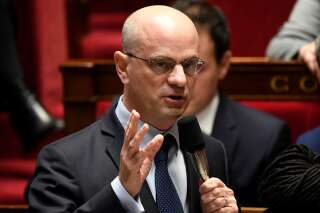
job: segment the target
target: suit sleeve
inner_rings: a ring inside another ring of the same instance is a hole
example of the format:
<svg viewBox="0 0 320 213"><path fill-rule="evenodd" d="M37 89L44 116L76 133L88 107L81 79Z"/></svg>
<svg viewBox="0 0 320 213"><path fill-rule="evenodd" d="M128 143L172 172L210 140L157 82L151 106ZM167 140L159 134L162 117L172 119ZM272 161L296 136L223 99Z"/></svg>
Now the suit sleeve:
<svg viewBox="0 0 320 213"><path fill-rule="evenodd" d="M267 56L278 59L290 59L294 58L297 54L300 48L306 44L314 40L320 33L320 4L319 0L298 0L295 5L290 15L289 19L282 27L276 36L272 39L267 48Z"/></svg>
<svg viewBox="0 0 320 213"><path fill-rule="evenodd" d="M125 212L116 196L115 195L111 187L111 183L107 183L103 188L88 200L83 199L80 187L77 183L77 177L66 155L54 146L48 146L41 151L38 158L36 171L27 191L27 199L29 206L30 212L45 212L49 213L76 212L106 212L112 209L112 212Z"/></svg>

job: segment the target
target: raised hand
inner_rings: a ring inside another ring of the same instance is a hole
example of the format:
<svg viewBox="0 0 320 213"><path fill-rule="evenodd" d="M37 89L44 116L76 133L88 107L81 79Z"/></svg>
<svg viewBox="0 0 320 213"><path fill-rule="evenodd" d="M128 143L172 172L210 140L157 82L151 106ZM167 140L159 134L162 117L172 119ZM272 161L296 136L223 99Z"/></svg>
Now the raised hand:
<svg viewBox="0 0 320 213"><path fill-rule="evenodd" d="M153 160L156 154L160 148L163 142L163 136L159 134L154 137L143 149L140 149L140 145L144 136L148 132L149 128L148 124L144 124L138 131L138 122L140 118L140 114L136 111L132 110L125 130L124 143L120 155L120 161L119 178L121 183L130 195L134 197L139 193L144 182L146 178L149 173Z"/></svg>
<svg viewBox="0 0 320 213"><path fill-rule="evenodd" d="M233 191L224 184L220 179L216 178L210 178L201 184L199 190L200 190L202 211L205 213L209 213L213 212L217 213L222 212L234 213L238 212L238 208L236 200Z"/></svg>

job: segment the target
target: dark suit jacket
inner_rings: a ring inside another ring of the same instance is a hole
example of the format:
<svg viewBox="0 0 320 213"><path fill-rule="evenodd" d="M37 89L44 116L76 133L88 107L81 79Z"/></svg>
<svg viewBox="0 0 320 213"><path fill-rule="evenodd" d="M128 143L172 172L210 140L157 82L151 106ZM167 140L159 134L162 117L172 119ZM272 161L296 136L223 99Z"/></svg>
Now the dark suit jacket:
<svg viewBox="0 0 320 213"><path fill-rule="evenodd" d="M48 213L59 212L125 212L118 199L115 195L110 184L114 178L118 175L119 159L122 143L124 130L115 115L115 106L110 110L104 117L83 130L62 139L45 147L40 153L38 157L37 166L34 176L29 186L27 197L31 212L44 212ZM215 176L227 182L227 163L226 154L222 143L206 135L205 142L208 157L210 176ZM187 196L190 212L201 212L199 192L199 179L191 163L191 155L183 150L188 176ZM156 205L146 181L140 193L141 200L146 212L158 212Z"/></svg>
<svg viewBox="0 0 320 213"><path fill-rule="evenodd" d="M265 113L251 109L231 100L225 96L221 95L213 130L211 135L223 142L227 152L229 163L229 172L230 187L234 190L241 205L250 206L257 206L257 198L256 193L259 177L267 165L273 158L277 154L290 144L290 131L286 124L282 121Z"/></svg>

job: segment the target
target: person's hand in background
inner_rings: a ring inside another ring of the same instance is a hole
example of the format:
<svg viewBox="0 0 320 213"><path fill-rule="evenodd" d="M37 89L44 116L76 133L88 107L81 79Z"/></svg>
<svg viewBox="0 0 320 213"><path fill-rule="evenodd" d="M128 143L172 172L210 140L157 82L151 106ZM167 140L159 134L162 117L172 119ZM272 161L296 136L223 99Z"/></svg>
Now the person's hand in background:
<svg viewBox="0 0 320 213"><path fill-rule="evenodd" d="M309 43L300 48L298 58L299 61L303 62L307 65L311 72L311 73L315 75L319 81L320 83L320 70L319 63L317 60L317 46L318 46L316 41L313 41Z"/></svg>

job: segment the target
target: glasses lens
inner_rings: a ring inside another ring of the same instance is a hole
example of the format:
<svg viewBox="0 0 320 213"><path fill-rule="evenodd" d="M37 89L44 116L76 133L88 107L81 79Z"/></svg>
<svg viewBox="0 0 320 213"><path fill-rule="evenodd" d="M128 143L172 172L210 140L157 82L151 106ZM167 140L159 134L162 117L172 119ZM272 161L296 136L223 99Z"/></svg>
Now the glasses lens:
<svg viewBox="0 0 320 213"><path fill-rule="evenodd" d="M165 73L169 72L175 67L176 63L173 59L160 57L159 58L155 58L149 59L148 63L151 69L158 73Z"/></svg>
<svg viewBox="0 0 320 213"><path fill-rule="evenodd" d="M189 59L183 62L182 65L184 69L184 72L189 75L193 75L200 71L201 70L204 63L201 59L197 58L192 58L190 59Z"/></svg>

